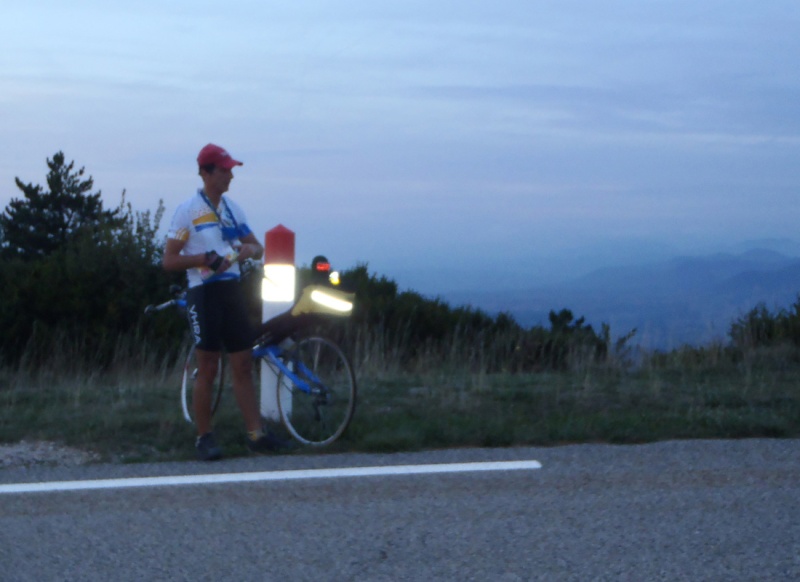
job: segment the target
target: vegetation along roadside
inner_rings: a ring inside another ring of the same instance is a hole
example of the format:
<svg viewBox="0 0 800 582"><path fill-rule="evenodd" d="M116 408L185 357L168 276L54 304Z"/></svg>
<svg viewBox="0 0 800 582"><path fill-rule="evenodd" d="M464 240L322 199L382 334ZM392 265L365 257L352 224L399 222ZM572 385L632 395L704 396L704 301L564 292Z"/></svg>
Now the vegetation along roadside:
<svg viewBox="0 0 800 582"><path fill-rule="evenodd" d="M328 450L389 451L468 446L550 445L584 441L627 443L680 438L797 437L800 433L800 303L774 313L759 305L731 325L727 342L704 346L686 346L667 352L643 352L630 345L635 331L614 338L607 325L596 331L566 308L551 312L548 323L524 329L508 314L491 315L469 307L454 307L411 291L400 292L394 280L370 272L366 264L342 272L343 285L357 292L357 310L349 320L327 330L343 344L353 360L360 385L356 417L343 439ZM193 458L192 429L181 417L178 392L186 322L176 313L144 318L144 305L167 299L167 288L176 281L159 269L160 242L156 239L163 206L153 214L136 212L123 199L115 210L104 209L100 193L91 193L94 184L59 152L49 161L48 189L16 181L24 198L12 201L0 217L0 284L5 292L0 314L0 444L49 441L91 452L91 459L128 462ZM245 455L232 395L225 393L218 415L218 433L229 453ZM258 310L257 285L253 285L254 310Z"/></svg>

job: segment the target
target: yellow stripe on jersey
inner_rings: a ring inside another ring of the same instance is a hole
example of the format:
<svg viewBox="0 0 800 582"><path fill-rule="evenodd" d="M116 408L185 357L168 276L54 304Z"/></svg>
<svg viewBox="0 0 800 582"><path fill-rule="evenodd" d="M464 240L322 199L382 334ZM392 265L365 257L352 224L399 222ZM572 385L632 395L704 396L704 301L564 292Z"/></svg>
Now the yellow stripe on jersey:
<svg viewBox="0 0 800 582"><path fill-rule="evenodd" d="M190 232L189 229L185 228L181 228L176 231L174 238L177 240L185 242L189 239Z"/></svg>
<svg viewBox="0 0 800 582"><path fill-rule="evenodd" d="M207 226L211 224L216 224L218 221L217 216L213 213L206 213L192 220L193 225L197 228L203 226Z"/></svg>

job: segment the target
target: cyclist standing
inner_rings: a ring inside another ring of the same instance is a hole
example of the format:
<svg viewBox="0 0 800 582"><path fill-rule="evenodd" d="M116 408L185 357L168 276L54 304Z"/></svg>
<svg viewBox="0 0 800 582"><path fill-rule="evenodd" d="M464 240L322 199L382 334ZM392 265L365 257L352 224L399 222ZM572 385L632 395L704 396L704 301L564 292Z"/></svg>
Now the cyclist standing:
<svg viewBox="0 0 800 582"><path fill-rule="evenodd" d="M233 179L232 169L243 164L230 156L225 149L210 143L200 150L197 160L203 187L177 208L168 232L162 263L164 269L170 271L187 271L187 313L196 348L198 372L194 387L193 404L198 434L195 451L201 460L215 460L222 457L222 450L216 442L212 430L212 390L223 348L228 353L232 375L234 393L247 430L247 446L253 452L263 452L279 448L281 443L275 436L264 432L252 375L251 349L253 336L249 322L246 299L239 281L240 275L239 262L249 259L259 259L263 253L263 248L248 225L245 215L237 204L224 195Z"/></svg>

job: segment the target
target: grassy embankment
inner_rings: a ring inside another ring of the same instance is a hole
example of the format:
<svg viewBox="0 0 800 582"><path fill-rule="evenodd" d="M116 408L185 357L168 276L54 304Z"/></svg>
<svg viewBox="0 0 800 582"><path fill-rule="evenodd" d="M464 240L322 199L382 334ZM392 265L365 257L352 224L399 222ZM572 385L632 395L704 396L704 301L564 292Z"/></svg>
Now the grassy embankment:
<svg viewBox="0 0 800 582"><path fill-rule="evenodd" d="M598 364L572 357L567 370L532 373L487 373L478 354L466 355L456 346L446 354L423 355L402 368L380 342L365 343L353 355L359 381L359 401L354 421L345 437L331 451L392 451L471 446L555 445L572 442L632 443L684 438L800 437L800 356L796 349L780 348L742 353L718 345L697 349L686 348L666 354L644 354L635 367L613 358ZM141 350L134 341L120 340L115 363L102 373L91 366L75 364L80 347L66 342L41 365L24 358L18 367L0 369L0 443L24 440L49 440L99 452L107 460L134 462L193 458L193 429L182 419L179 402L180 363L171 362L162 354ZM229 455L244 454L241 421L230 393L226 393L216 420L218 435Z"/></svg>

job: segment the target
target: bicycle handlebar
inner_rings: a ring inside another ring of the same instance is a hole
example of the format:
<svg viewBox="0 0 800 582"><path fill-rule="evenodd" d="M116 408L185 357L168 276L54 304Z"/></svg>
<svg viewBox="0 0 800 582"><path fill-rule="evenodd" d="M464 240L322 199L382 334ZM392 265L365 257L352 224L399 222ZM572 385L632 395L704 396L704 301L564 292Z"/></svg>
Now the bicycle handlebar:
<svg viewBox="0 0 800 582"><path fill-rule="evenodd" d="M145 315L149 315L155 312L160 311L172 307L178 306L181 300L178 299L174 299L157 305L149 305L145 308L144 313Z"/></svg>
<svg viewBox="0 0 800 582"><path fill-rule="evenodd" d="M175 298L162 304L154 305L149 305L145 308L144 313L146 315L172 307L178 307L185 306L185 288L176 284L169 286L169 291ZM257 271L261 263L253 259L245 259L240 265L240 271L243 278L249 276Z"/></svg>

